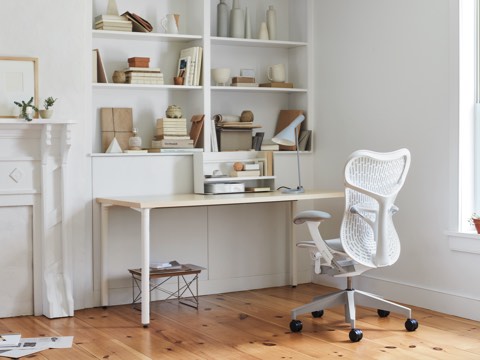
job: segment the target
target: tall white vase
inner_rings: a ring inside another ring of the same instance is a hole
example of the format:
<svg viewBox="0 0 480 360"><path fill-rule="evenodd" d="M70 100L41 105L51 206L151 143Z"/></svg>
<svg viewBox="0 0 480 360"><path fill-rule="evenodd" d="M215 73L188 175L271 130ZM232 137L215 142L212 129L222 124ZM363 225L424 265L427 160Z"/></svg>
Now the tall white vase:
<svg viewBox="0 0 480 360"><path fill-rule="evenodd" d="M263 40L269 40L269 36L267 26L265 22L262 22L260 25L258 36L258 39Z"/></svg>
<svg viewBox="0 0 480 360"><path fill-rule="evenodd" d="M224 0L220 0L220 1L217 5L217 36L222 37L227 37L228 35L228 7Z"/></svg>
<svg viewBox="0 0 480 360"><path fill-rule="evenodd" d="M251 27L251 22L247 6L245 9L245 37L246 39L250 39L252 38Z"/></svg>
<svg viewBox="0 0 480 360"><path fill-rule="evenodd" d="M275 10L273 5L270 5L266 13L267 25L269 37L270 40L276 40L277 38L277 27L276 10Z"/></svg>
<svg viewBox="0 0 480 360"><path fill-rule="evenodd" d="M245 20L244 16L243 11L240 7L239 0L233 0L233 7L230 13L230 37L239 38L244 38L245 30Z"/></svg>

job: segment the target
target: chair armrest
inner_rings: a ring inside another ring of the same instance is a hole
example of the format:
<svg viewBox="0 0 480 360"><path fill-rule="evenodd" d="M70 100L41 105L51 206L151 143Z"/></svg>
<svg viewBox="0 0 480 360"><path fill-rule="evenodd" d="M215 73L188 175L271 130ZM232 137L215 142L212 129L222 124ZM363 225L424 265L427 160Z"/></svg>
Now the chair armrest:
<svg viewBox="0 0 480 360"><path fill-rule="evenodd" d="M306 210L308 211L303 211L299 213L294 217L293 222L296 224L302 224L308 221L319 222L320 222L326 219L330 219L332 217L329 213L321 211L315 210Z"/></svg>

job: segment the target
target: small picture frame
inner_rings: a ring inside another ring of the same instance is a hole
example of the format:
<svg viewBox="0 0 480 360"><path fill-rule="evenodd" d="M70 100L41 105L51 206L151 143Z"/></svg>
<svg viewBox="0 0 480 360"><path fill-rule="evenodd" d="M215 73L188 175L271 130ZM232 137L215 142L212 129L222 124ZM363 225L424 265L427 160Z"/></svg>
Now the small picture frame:
<svg viewBox="0 0 480 360"><path fill-rule="evenodd" d="M191 63L191 59L190 55L185 57L181 57L178 62L177 77L183 77L184 79L184 85L192 85L189 83L190 69Z"/></svg>
<svg viewBox="0 0 480 360"><path fill-rule="evenodd" d="M14 103L14 101L20 102L23 101L28 102L29 99L33 97L33 105L38 108L39 99L38 96L38 58L24 57L0 57L0 118L13 118L18 116L19 112L19 108Z"/></svg>
<svg viewBox="0 0 480 360"><path fill-rule="evenodd" d="M255 70L253 69L240 69L240 76L243 77L250 77L255 78Z"/></svg>

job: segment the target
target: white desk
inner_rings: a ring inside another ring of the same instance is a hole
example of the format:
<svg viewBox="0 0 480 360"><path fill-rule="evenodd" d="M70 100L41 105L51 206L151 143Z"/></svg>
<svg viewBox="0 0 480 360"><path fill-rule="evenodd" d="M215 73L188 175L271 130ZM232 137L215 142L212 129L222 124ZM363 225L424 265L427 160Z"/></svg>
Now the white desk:
<svg viewBox="0 0 480 360"><path fill-rule="evenodd" d="M150 210L158 208L171 208L205 206L281 202L290 202L290 215L293 216L296 212L296 201L301 200L309 200L339 198L344 196L343 192L331 192L309 191L299 194L284 194L278 191L272 192L213 195L190 194L137 196L98 198L95 200L101 204L101 294L102 306L109 306L108 291L107 265L108 219L108 211L111 206L117 206L130 208L141 212L141 249L142 259L141 263L142 271L142 301L141 305L142 323L144 327L148 327L150 312L149 280L150 250ZM296 241L293 227L290 223L290 232L291 246L290 255L291 259L290 264L291 283L294 287L297 283L296 270L296 258L295 253Z"/></svg>

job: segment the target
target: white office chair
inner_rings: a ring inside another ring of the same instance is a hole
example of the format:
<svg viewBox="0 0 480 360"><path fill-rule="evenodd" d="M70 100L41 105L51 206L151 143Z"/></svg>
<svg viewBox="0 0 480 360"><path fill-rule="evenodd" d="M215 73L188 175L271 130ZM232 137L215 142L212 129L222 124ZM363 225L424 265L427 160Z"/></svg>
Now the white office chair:
<svg viewBox="0 0 480 360"><path fill-rule="evenodd" d="M411 310L372 294L352 289L352 278L370 269L393 265L400 255L400 242L391 217L399 210L394 204L397 195L403 185L410 166L410 153L406 148L388 153L380 153L364 150L356 151L349 157L345 167L345 207L339 239L323 240L318 228L322 221L331 217L328 213L313 210L300 212L294 219L295 224L307 224L312 240L299 242L296 246L308 248L315 263L315 273L347 278L347 289L330 294L314 297L312 302L292 310L290 328L292 332L300 332L303 324L297 319L298 315L311 312L313 317L322 317L324 309L340 305L345 305L345 322L352 324L349 337L352 342L361 341L363 332L355 327L355 303L365 307L378 308L377 312L380 317L386 317L392 311L406 316L405 328L409 331L415 331L418 327L418 322L411 318Z"/></svg>

